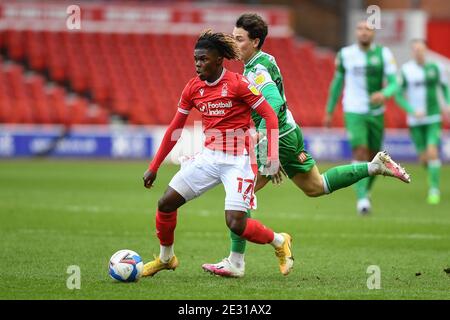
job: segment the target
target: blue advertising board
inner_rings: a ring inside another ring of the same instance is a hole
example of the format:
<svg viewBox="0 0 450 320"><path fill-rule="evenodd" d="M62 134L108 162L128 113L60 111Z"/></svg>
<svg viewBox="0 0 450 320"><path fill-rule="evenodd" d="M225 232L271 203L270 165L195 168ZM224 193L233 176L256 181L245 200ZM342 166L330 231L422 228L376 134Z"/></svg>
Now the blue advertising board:
<svg viewBox="0 0 450 320"><path fill-rule="evenodd" d="M122 159L150 159L155 153L165 129L161 126L154 130L150 127L130 126L115 127L111 126L102 127L94 126L80 126L67 131L58 126L17 126L1 125L0 130L0 158L30 157L42 155L61 158L99 158ZM351 149L344 129L303 128L306 149L316 160L325 161L351 161ZM414 147L409 136L408 130L395 129L386 131L384 143L384 147L397 161L416 161L417 157ZM450 134L444 130L441 147L441 157L444 162L450 162ZM202 143L196 137L195 141L183 141L183 144L196 143Z"/></svg>
<svg viewBox="0 0 450 320"><path fill-rule="evenodd" d="M312 156L318 160L334 161L351 160L351 149L345 130L341 129L305 128L304 133L305 147ZM409 131L404 129L387 129L385 135L383 149L388 151L392 157L399 161L417 161L417 156L415 148L410 138ZM440 144L441 157L444 162L450 162L450 133L444 130L442 137L441 146Z"/></svg>
<svg viewBox="0 0 450 320"><path fill-rule="evenodd" d="M29 157L43 155L54 157L87 158L113 158L140 159L145 158L149 159L153 153L153 136L143 130L132 129L128 128L118 130L110 128L102 128L86 127L67 131L61 127L18 127L2 126L0 129L0 157L4 158L17 157Z"/></svg>

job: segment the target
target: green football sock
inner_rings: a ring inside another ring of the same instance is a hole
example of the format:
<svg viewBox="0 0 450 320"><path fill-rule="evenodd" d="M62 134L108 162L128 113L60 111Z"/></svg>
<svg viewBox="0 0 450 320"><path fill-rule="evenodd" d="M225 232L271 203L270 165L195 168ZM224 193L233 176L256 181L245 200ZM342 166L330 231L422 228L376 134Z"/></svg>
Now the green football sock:
<svg viewBox="0 0 450 320"><path fill-rule="evenodd" d="M356 183L360 183L362 181L367 179L363 178L369 177L368 168L368 163L353 163L353 164L334 167L325 172L323 175L329 193L333 192L342 188L344 188Z"/></svg>
<svg viewBox="0 0 450 320"><path fill-rule="evenodd" d="M355 188L357 196L357 200L362 199L367 197L368 185L369 181L369 177L362 179L355 184Z"/></svg>
<svg viewBox="0 0 450 320"><path fill-rule="evenodd" d="M234 252L243 254L245 253L246 245L246 240L242 238L238 235L230 231L231 245L231 249L230 247L231 252ZM250 210L247 210L246 217L248 218L252 217L251 216Z"/></svg>
<svg viewBox="0 0 450 320"><path fill-rule="evenodd" d="M370 191L372 189L374 181L375 181L376 177L377 176L371 176L368 178L367 191Z"/></svg>
<svg viewBox="0 0 450 320"><path fill-rule="evenodd" d="M428 169L427 167L428 175L428 181L430 189L434 189L439 190L440 180L440 176L441 162L438 160L432 160L428 162Z"/></svg>

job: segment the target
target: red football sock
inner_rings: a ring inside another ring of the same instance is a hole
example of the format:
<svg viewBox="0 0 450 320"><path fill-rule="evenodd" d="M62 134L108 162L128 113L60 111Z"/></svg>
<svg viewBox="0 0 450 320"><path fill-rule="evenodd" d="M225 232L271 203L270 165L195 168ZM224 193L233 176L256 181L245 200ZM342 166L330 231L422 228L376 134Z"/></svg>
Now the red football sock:
<svg viewBox="0 0 450 320"><path fill-rule="evenodd" d="M157 236L160 240L160 244L164 246L169 246L173 244L174 240L174 231L176 226L177 220L177 211L167 213L157 210L156 219L156 230Z"/></svg>
<svg viewBox="0 0 450 320"><path fill-rule="evenodd" d="M244 231L240 236L245 239L251 242L261 244L267 244L272 242L274 238L274 232L270 229L265 226L257 220L249 218L247 218L247 222L246 227Z"/></svg>

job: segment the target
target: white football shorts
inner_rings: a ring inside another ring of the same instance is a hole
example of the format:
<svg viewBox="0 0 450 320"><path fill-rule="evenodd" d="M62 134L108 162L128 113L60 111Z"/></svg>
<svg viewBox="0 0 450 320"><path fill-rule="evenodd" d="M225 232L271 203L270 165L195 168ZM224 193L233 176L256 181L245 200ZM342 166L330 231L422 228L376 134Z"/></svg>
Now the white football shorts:
<svg viewBox="0 0 450 320"><path fill-rule="evenodd" d="M187 202L197 197L221 183L223 184L226 192L225 205L225 210L241 211L245 211L256 208L256 199L254 193L257 169L256 164L252 166L249 155L239 155L235 156L219 151L214 151L204 147L203 151L186 160L181 163L181 168L170 181L169 186L179 193Z"/></svg>

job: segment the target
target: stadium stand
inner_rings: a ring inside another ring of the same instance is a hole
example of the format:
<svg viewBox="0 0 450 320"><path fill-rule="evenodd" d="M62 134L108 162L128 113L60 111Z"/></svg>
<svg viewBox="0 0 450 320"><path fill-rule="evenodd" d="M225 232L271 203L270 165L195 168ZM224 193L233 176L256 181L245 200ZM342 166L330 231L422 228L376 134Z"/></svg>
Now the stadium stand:
<svg viewBox="0 0 450 320"><path fill-rule="evenodd" d="M0 33L0 48L3 55L0 77L0 122L27 123L107 123L113 114L133 124L168 124L172 118L183 86L194 74L192 50L196 37L189 35L131 33L74 32L6 29ZM303 126L321 127L329 85L334 71L334 57L332 53L319 51L311 41L298 42L292 37L279 38L273 37L266 40L264 49L275 56L284 76L285 89L289 107L297 121ZM404 114L390 100L386 117L387 127L405 127ZM238 72L243 69L239 62L227 63L227 68ZM339 106L334 125L343 126L342 112ZM190 118L190 123L200 118L198 114ZM98 107L92 108L92 103Z"/></svg>

